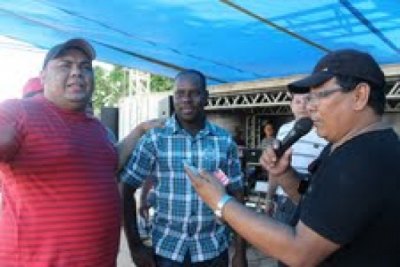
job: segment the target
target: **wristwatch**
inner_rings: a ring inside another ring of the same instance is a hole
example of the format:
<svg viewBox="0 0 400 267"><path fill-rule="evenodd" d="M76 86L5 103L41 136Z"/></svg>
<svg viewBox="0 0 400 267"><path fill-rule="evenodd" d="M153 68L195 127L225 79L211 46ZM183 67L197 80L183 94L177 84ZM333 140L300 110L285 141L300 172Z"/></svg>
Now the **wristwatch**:
<svg viewBox="0 0 400 267"><path fill-rule="evenodd" d="M214 212L216 216L220 219L222 219L222 211L224 207L229 201L233 199L234 198L227 194L226 194L222 196L219 201L218 201L216 210Z"/></svg>

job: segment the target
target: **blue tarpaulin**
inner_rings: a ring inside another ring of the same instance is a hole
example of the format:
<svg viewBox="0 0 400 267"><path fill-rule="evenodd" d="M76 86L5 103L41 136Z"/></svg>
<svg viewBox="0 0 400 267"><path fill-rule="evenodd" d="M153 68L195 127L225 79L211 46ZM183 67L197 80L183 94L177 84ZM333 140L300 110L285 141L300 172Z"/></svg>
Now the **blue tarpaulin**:
<svg viewBox="0 0 400 267"><path fill-rule="evenodd" d="M116 0L110 1L88 0L0 0L0 35L27 42L35 46L46 49L71 37L82 37L88 39L96 48L99 60L111 63L135 68L172 77L180 70L190 68L198 69L206 74L210 83L216 84L220 83L253 80L297 74L308 73L317 60L328 51L343 48L355 48L369 52L382 64L398 64L400 60L400 2L391 0L341 0L337 1L329 0L287 0L283 1L269 0L260 1L250 0L221 1L203 0Z"/></svg>

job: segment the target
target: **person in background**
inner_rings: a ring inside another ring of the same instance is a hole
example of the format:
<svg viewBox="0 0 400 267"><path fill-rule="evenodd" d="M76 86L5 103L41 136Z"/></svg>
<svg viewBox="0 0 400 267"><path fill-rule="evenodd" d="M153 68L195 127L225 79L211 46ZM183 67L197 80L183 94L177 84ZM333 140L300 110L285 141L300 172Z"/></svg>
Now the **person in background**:
<svg viewBox="0 0 400 267"><path fill-rule="evenodd" d="M43 94L21 99L8 100L0 104L0 170L3 174L2 184L3 188L2 194L3 206L0 223L0 266L14 267L29 266L49 267L54 266L101 266L105 267L116 266L116 258L119 246L120 226L120 199L115 178L118 167L123 165L141 135L153 124L145 123L138 126L116 147L108 140L106 131L102 124L95 118L86 114L85 110L93 92L94 79L92 63L96 55L92 46L85 39L71 39L50 49L45 58L40 76L43 87Z"/></svg>
<svg viewBox="0 0 400 267"><path fill-rule="evenodd" d="M33 77L28 80L23 87L22 92L22 96L25 100L25 98L30 98L38 95L42 95L43 93L43 86L40 77Z"/></svg>
<svg viewBox="0 0 400 267"><path fill-rule="evenodd" d="M260 143L260 146L258 146L262 149L264 149L267 147L272 144L272 143L275 139L275 131L274 127L272 123L268 121L266 121L262 126L262 128L264 136Z"/></svg>
<svg viewBox="0 0 400 267"><path fill-rule="evenodd" d="M234 135L234 140L239 147L244 147L246 144L244 137L244 133L242 129L241 130L239 126L237 126L236 128L235 126Z"/></svg>
<svg viewBox="0 0 400 267"><path fill-rule="evenodd" d="M214 266L228 267L229 263L228 251L230 238L230 232L226 225L220 222L209 208L199 198L193 189L187 176L184 171L184 162L200 169L204 168L212 172L220 169L229 176L229 183L227 187L230 193L240 201L243 196L243 186L237 149L236 145L228 132L208 121L204 109L207 102L208 94L206 87L206 80L203 74L195 70L187 70L179 73L175 79L174 106L176 113L166 121L164 128L151 130L143 136L120 176L123 183L123 194L125 230L133 262L138 266L144 267L149 266L193 266L197 267ZM140 239L136 224L136 204L133 194L148 177L153 177L157 180L155 189L156 197L155 212L152 227L152 249L145 247ZM235 250L232 260L232 266L247 266L244 243L240 237L235 238Z"/></svg>
<svg viewBox="0 0 400 267"><path fill-rule="evenodd" d="M327 143L324 139L318 136L314 126L311 131L298 140L292 147L291 165L295 171L302 174L309 175L308 166L315 160L316 160ZM295 213L296 207L298 203L294 203L281 188L273 181L269 181L268 191L266 198L266 211L273 215L279 221L286 223L296 224L297 217ZM294 120L283 125L278 129L277 139L282 141L292 129L297 120L304 117L309 117L309 114L307 110L307 94L300 94L290 91L291 95L291 101L290 106L294 116ZM276 200L276 207L274 210L274 200Z"/></svg>
<svg viewBox="0 0 400 267"><path fill-rule="evenodd" d="M233 139L237 145L238 149L238 154L240 161L242 172L246 170L245 165L244 151L246 148L246 142L244 136L244 131L238 126L236 127L235 127ZM245 175L244 172L243 175Z"/></svg>
<svg viewBox="0 0 400 267"><path fill-rule="evenodd" d="M260 156L262 151L262 150L273 144L275 140L275 129L273 125L270 121L265 121L262 125L262 129L264 137L263 138L260 143L258 148L260 151ZM248 179L248 183L250 188L254 187L255 189L257 186L257 182L260 181L267 181L268 179L268 172L260 166L255 166L253 170L249 170L248 176L247 174ZM259 204L261 204L261 195L262 197L261 192L258 192L260 200L259 199ZM267 205L263 209L268 212L268 208L273 209ZM263 191L262 193L263 195L265 191Z"/></svg>
<svg viewBox="0 0 400 267"><path fill-rule="evenodd" d="M385 77L377 62L369 54L351 49L332 51L324 56L316 65L312 74L289 85L290 90L297 93L307 93L307 109L319 136L329 141L311 170L311 179L308 185L297 178L300 174L293 169L290 164L291 149L287 150L282 157L278 159L272 147L266 149L261 158L261 164L269 171L270 179L275 180L293 200L298 199L304 194L300 212L300 219L294 227L277 221L266 215L257 214L226 195L223 187L215 177L204 171L197 175L186 168L194 187L203 200L213 209L221 213L224 220L243 237L262 251L290 266L346 266L391 267L400 266L400 212L400 196L398 192L400 187L400 140L394 130L382 121L385 104Z"/></svg>

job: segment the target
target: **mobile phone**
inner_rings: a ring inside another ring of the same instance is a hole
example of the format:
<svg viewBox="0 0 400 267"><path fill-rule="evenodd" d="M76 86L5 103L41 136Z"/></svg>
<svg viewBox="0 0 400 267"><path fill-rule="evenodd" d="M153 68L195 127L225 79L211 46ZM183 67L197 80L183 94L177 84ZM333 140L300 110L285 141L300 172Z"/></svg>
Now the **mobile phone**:
<svg viewBox="0 0 400 267"><path fill-rule="evenodd" d="M223 184L221 185L227 186L229 183L229 179L225 173L220 169L216 169L218 170L214 172L214 176Z"/></svg>

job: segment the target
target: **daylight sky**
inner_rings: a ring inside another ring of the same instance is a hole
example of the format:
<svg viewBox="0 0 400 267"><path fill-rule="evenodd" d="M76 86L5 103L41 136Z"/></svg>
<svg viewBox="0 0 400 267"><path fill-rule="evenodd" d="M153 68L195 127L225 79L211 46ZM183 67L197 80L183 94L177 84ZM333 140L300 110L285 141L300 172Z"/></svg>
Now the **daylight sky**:
<svg viewBox="0 0 400 267"><path fill-rule="evenodd" d="M33 47L21 42L19 42L0 36L0 101L11 98L21 98L22 88L25 82L30 78L38 75L40 71L45 51Z"/></svg>
<svg viewBox="0 0 400 267"><path fill-rule="evenodd" d="M15 98L20 98L22 95L22 88L28 79L39 75L42 65L43 60L47 51L30 46L29 44L13 40L0 35L0 102L6 99ZM111 69L112 65L96 61L95 60L94 65L99 65L106 69Z"/></svg>

